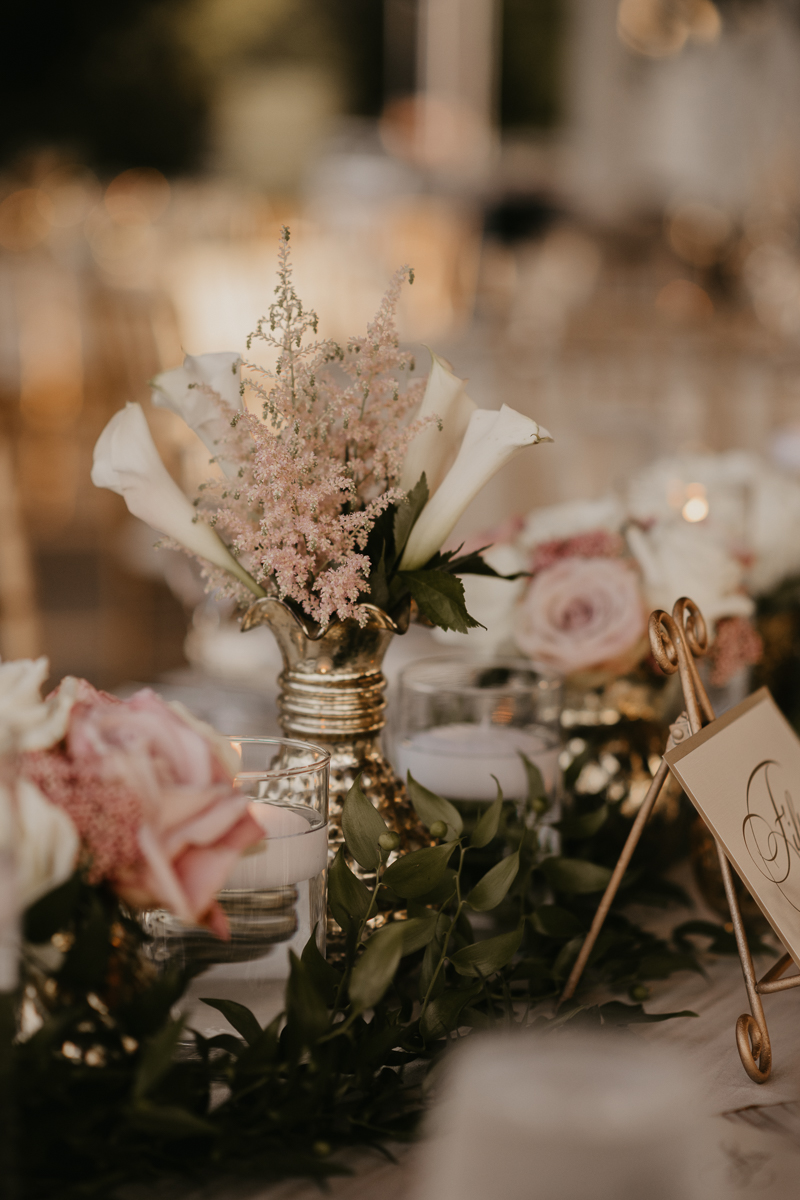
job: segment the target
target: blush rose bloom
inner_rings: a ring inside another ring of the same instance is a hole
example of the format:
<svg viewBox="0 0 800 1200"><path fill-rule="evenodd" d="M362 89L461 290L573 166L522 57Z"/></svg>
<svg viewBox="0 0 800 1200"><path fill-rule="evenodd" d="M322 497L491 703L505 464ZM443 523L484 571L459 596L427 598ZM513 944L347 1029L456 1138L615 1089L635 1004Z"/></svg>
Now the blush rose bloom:
<svg viewBox="0 0 800 1200"><path fill-rule="evenodd" d="M232 789L235 761L227 741L178 706L165 703L148 688L123 701L96 690L84 681L69 681L76 690L65 741L57 750L24 755L24 771L50 801L67 812L81 835L90 859L90 880L107 879L121 898L134 907L165 907L186 923L201 924L223 937L228 935L227 921L215 898L243 850L263 840L263 831L247 810L247 799Z"/></svg>
<svg viewBox="0 0 800 1200"><path fill-rule="evenodd" d="M591 669L621 673L632 668L645 651L646 612L637 576L634 569L620 559L572 557L560 560L536 575L518 608L515 632L517 644L534 662L563 676Z"/></svg>

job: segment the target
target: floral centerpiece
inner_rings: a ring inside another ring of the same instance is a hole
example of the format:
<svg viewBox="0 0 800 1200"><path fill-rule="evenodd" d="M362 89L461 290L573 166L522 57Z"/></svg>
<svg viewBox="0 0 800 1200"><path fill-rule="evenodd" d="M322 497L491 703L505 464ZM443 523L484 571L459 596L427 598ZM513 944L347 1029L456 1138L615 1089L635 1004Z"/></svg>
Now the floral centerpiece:
<svg viewBox="0 0 800 1200"><path fill-rule="evenodd" d="M670 609L681 594L695 598L708 621L715 640L703 667L717 707L744 698L751 668L761 660L762 641L752 621L757 607L752 593L753 558L722 523L696 506L681 510L693 496L700 498L699 484L682 493L681 507L664 509L644 499L644 482L634 479L627 503L615 497L544 507L475 539L475 545L491 540L490 563L517 579L486 578L467 581L468 607L488 628L469 635L479 650L523 655L566 680L563 722L568 740L562 757L568 790L596 804L612 804L626 820L635 814L648 789L665 744L667 728L683 707L677 679L666 679L650 655L646 621L653 608ZM657 837L670 854L684 852L685 836L679 789L667 788L662 794L658 816L668 818L669 838L661 822ZM676 480L676 464L651 468L660 478Z"/></svg>
<svg viewBox="0 0 800 1200"><path fill-rule="evenodd" d="M716 525L688 521L678 513L638 513L613 497L594 502L574 502L538 509L496 531L488 558L518 579L486 579L468 583L467 600L479 617L492 610L502 615L482 637L498 647L516 650L581 687L606 684L650 661L646 631L647 616L655 607L670 611L675 599L684 594L694 597L714 629L710 683L722 687L743 667L753 665L760 658L760 642L751 622L756 606L748 573L749 556Z"/></svg>
<svg viewBox="0 0 800 1200"><path fill-rule="evenodd" d="M132 403L112 418L95 447L92 481L122 494L130 511L200 560L209 585L247 607L242 629L266 622L276 635L285 661L279 709L286 736L324 743L331 752L331 816L338 845L342 802L356 776L405 844L419 829L377 739L384 722L382 659L391 637L406 630L412 608L429 624L462 634L478 624L465 605L461 574L497 574L479 553L441 550L464 509L490 477L524 447L552 439L536 422L504 405L499 411L478 409L449 365L434 354L426 385L410 378L413 357L400 347L394 314L403 282L414 278L408 268L398 271L367 334L345 344L314 340L318 318L299 300L292 283L286 229L280 243L276 298L249 341L275 358L270 369L232 353L195 357L154 380L153 402L180 415L209 447L215 472L191 502L169 476L158 455L141 408Z"/></svg>
<svg viewBox="0 0 800 1200"><path fill-rule="evenodd" d="M191 503L172 482L158 456L140 406L130 403L107 425L94 450L93 482L121 493L131 512L201 560L211 587L222 589L244 604L249 598L272 595L321 628L349 618L366 625L369 604L396 616L412 598L425 618L439 627L464 631L475 624L465 608L460 573L494 573L475 553L463 556L439 552L464 509L493 474L523 447L552 439L537 423L504 405L499 411L478 409L446 363L434 355L427 386L409 379L414 358L400 347L394 317L402 283L414 275L406 268L397 273L368 332L342 346L330 341L307 341L317 330L317 315L304 308L292 285L286 229L281 240L276 300L248 342L263 344L278 355L271 370L232 353L187 357L184 366L155 378L152 402L179 414L206 444L218 469ZM245 407L245 382L259 409Z"/></svg>

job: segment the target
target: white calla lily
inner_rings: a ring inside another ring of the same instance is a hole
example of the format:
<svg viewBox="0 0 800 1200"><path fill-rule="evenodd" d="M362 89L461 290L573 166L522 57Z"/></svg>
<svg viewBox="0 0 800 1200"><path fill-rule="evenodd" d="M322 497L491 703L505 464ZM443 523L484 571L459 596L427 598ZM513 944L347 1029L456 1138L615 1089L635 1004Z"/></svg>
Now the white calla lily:
<svg viewBox="0 0 800 1200"><path fill-rule="evenodd" d="M152 380L152 401L155 406L165 408L180 416L200 438L227 477L235 477L239 465L219 456L220 445L230 432L230 417L220 406L219 399L236 411L242 411L244 407L240 391L242 356L233 352L219 352L196 356L187 355L182 366L160 374Z"/></svg>
<svg viewBox="0 0 800 1200"><path fill-rule="evenodd" d="M438 489L455 459L476 405L465 393L465 381L458 378L449 368L448 364L431 350L432 364L423 400L415 419L437 417L439 422L431 422L414 437L408 448L399 481L399 486L407 491L414 487L424 471L430 497Z"/></svg>
<svg viewBox="0 0 800 1200"><path fill-rule="evenodd" d="M478 409L473 412L456 459L440 486L425 506L411 531L400 565L400 570L414 570L420 568L441 548L467 506L494 474L523 448L544 441L552 441L550 434L535 422L503 404L499 411Z"/></svg>
<svg viewBox="0 0 800 1200"><path fill-rule="evenodd" d="M95 446L91 478L95 486L109 488L123 497L130 512L159 532L174 539L187 549L238 578L255 595L261 597L266 594L237 561L211 527L198 518L192 505L167 471L159 455L140 404L129 403L108 422Z"/></svg>

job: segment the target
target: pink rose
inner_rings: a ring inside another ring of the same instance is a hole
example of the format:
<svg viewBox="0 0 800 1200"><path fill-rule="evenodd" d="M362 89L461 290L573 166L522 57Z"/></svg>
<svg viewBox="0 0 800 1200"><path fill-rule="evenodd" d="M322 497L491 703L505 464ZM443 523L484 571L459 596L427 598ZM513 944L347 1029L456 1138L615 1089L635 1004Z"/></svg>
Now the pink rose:
<svg viewBox="0 0 800 1200"><path fill-rule="evenodd" d="M136 907L165 907L185 922L203 924L222 936L228 936L227 922L215 898L243 850L263 839L263 831L247 811L247 799L233 790L234 761L228 743L208 727L146 688L124 702L99 691L79 680L64 742L57 749L26 754L24 770L47 797L69 814L82 837L90 859L90 880L106 879L125 901Z"/></svg>
<svg viewBox="0 0 800 1200"><path fill-rule="evenodd" d="M518 608L515 633L519 648L536 662L562 675L594 667L621 673L633 667L645 648L642 641L646 626L646 612L637 576L633 568L620 559L571 557L559 560L535 576Z"/></svg>

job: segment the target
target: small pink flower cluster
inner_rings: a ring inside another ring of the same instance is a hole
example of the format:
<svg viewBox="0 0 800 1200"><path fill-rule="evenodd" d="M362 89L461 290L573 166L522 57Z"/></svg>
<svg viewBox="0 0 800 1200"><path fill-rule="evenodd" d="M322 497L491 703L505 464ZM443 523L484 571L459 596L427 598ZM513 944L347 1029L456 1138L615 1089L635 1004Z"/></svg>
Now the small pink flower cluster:
<svg viewBox="0 0 800 1200"><path fill-rule="evenodd" d="M625 552L625 543L621 534L601 529L597 529L565 539L558 539L538 544L534 549L532 555L531 569L534 573L546 569L562 559L577 557L590 559L595 558L621 558Z"/></svg>
<svg viewBox="0 0 800 1200"><path fill-rule="evenodd" d="M763 639L746 617L727 617L717 621L714 639L709 654L710 671L709 682L713 687L723 687L744 667L757 665L763 657Z"/></svg>
<svg viewBox="0 0 800 1200"><path fill-rule="evenodd" d="M81 837L89 882L107 881L124 900L136 908L165 907L186 922L203 924L221 936L228 936L227 921L215 898L242 851L263 839L263 831L247 810L247 799L234 791L230 747L215 732L145 688L125 702L97 690L83 680L77 682L66 735L55 747L22 755L22 773L39 788L48 801L67 812Z"/></svg>
<svg viewBox="0 0 800 1200"><path fill-rule="evenodd" d="M365 337L352 339L344 349L331 341L304 343L305 335L317 332L317 315L304 309L293 288L288 253L288 230L284 232L280 250L278 298L252 336L278 349L278 361L272 373L251 362L249 384L262 400L263 420L248 412L231 417L236 430L227 441L224 455L239 463L238 478L205 484L200 503L235 554L261 583L281 597L296 601L315 621L326 625L332 616L367 620L359 599L366 590L371 561L363 552L374 521L391 503L405 496L396 483L410 439L422 428L422 422L407 423L408 414L420 402L422 383L400 386L399 375L413 368L413 358L400 350L394 315L407 268L398 271Z"/></svg>

